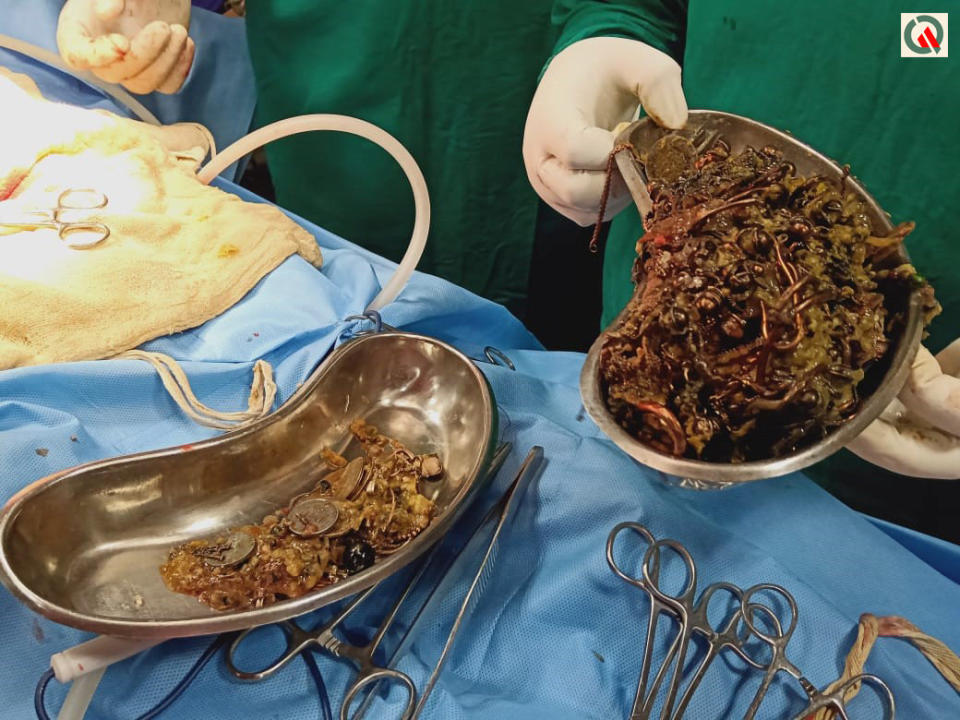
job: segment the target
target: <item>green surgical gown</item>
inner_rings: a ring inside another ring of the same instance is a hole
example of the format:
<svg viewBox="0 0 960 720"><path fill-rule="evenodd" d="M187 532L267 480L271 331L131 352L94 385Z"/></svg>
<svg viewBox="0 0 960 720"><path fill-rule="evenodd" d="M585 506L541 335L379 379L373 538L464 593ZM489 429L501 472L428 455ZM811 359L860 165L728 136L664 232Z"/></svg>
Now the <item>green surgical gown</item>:
<svg viewBox="0 0 960 720"><path fill-rule="evenodd" d="M552 55L573 41L597 35L630 35L639 30L669 35L675 8L661 9L656 16L640 3L611 3L589 0L260 0L247 4L247 30L258 90L257 123L264 124L303 113L342 113L370 121L391 133L411 151L425 174L431 194L433 217L429 242L420 268L509 306L518 307L526 294L538 201L526 178L521 152L524 122L540 73ZM413 222L413 201L402 173L387 153L359 138L315 133L274 142L266 151L279 204L373 251L396 260L403 254Z"/></svg>

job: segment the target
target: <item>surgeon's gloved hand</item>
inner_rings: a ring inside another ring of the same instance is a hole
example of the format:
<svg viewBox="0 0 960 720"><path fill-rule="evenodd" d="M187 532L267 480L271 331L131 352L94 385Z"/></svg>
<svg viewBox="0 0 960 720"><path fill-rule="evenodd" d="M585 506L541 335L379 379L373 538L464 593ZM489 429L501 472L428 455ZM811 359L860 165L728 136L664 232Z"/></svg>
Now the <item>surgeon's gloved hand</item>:
<svg viewBox="0 0 960 720"><path fill-rule="evenodd" d="M558 54L551 62L541 80L531 105L525 129L523 155L529 180L542 199L563 215L583 226L595 224L599 212L608 158L614 146L614 129L618 124L633 120L640 105L658 124L677 130L687 122L687 107L681 84L681 67L666 54L639 41L621 38L599 37L576 42ZM630 203L630 196L623 181L616 175L611 190L604 219L610 219Z"/></svg>
<svg viewBox="0 0 960 720"><path fill-rule="evenodd" d="M960 338L934 357L926 348L921 347L913 364L909 378L898 399L893 402L878 419L847 447L863 459L897 473L915 477L947 479L960 479Z"/></svg>
<svg viewBox="0 0 960 720"><path fill-rule="evenodd" d="M191 1L187 0L67 0L59 17L57 41L61 55L69 66L78 70L89 70L106 82L121 84L132 93L147 94L155 91L170 94L177 92L188 75L195 53L195 43L188 35Z"/></svg>

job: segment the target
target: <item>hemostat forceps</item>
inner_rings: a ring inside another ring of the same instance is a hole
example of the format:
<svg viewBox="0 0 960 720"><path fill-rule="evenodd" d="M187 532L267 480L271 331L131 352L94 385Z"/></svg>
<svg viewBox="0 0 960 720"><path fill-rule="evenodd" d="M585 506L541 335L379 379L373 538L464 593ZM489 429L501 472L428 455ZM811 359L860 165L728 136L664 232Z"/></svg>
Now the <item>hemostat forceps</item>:
<svg viewBox="0 0 960 720"><path fill-rule="evenodd" d="M798 680L808 699L808 704L793 720L803 720L818 710L831 708L842 720L852 720L846 705L846 693L859 682L872 685L884 700L887 711L885 716L891 720L895 717L895 702L889 687L878 676L863 674L851 678L835 691L824 693L816 689L786 657L785 650L797 624L798 608L791 594L779 585L761 584L743 589L729 583L715 583L705 588L698 600L696 596L697 571L693 558L683 545L672 539L657 540L648 529L638 523L626 522L616 526L608 536L606 547L607 563L617 576L646 593L650 600L650 612L637 691L630 716L631 720L646 720L652 717L660 690L671 668L673 672L659 715L660 720L681 720L696 690L715 658L724 649L730 649L751 668L763 673L763 680L743 720L753 720L775 677L782 670ZM614 557L614 545L618 536L627 529L647 545L639 574L626 572ZM649 688L652 658L658 620L663 613L677 620L679 628ZM685 566L686 578L684 588L675 595L665 592L660 585L660 572L664 551L671 551L680 557ZM730 594L738 603L718 630L707 618L711 601L720 592ZM687 652L695 633L707 642L706 652L680 694ZM784 627L774 606L759 600L760 593L777 594L784 600L791 616ZM760 662L748 652L747 643L752 637L769 648L769 659ZM764 625L772 628L772 635L758 627L758 615L765 619Z"/></svg>
<svg viewBox="0 0 960 720"><path fill-rule="evenodd" d="M409 695L401 717L405 720L412 715L417 699L416 687L408 675L392 668L379 666L374 663L373 657L404 601L422 575L428 564L424 561L382 622L370 643L365 646L357 646L344 642L334 632L346 619L379 585L375 585L360 593L329 621L312 631L305 631L292 621L281 622L280 626L287 634L287 646L280 658L268 666L257 671L243 671L236 667L235 656L241 644L255 628L245 631L234 640L229 648L226 660L229 671L240 679L257 681L267 678L280 670L303 651L317 645L335 657L350 660L357 666L358 672L341 705L339 718L346 720L352 702L359 692L369 685L382 680L394 681L403 686Z"/></svg>
<svg viewBox="0 0 960 720"><path fill-rule="evenodd" d="M59 237L71 249L85 249L93 247L105 241L110 235L110 230L104 223L87 219L85 211L97 210L107 206L108 198L101 192L90 189L67 189L60 193L55 206L47 210L37 209L25 210L19 209L7 209L6 203L0 203L0 226L27 230L41 228L48 228L56 230Z"/></svg>
<svg viewBox="0 0 960 720"><path fill-rule="evenodd" d="M831 708L842 720L851 720L846 705L846 692L861 682L875 687L885 701L890 720L895 717L895 701L891 690L883 680L873 674L859 674L848 679L837 689L828 693L820 692L785 655L786 646L792 635L798 619L798 609L794 598L780 586L768 584L760 584L745 590L741 600L741 611L743 620L750 632L770 647L772 656L766 665L764 679L743 720L753 720L775 676L782 671L787 672L800 684L808 699L808 706L801 712L794 716L792 720L803 720L818 710ZM790 609L790 621L786 629L782 628L779 622L767 607L751 601L758 592L771 592L781 595L786 601ZM776 634L772 635L765 633L756 626L753 615L758 609L770 618Z"/></svg>
<svg viewBox="0 0 960 720"><path fill-rule="evenodd" d="M758 670L766 669L745 652L743 645L746 638L741 636L741 613L738 608L718 631L708 620L708 611L711 600L718 592L725 591L741 601L743 591L728 583L716 583L707 587L696 602L696 566L688 551L681 544L671 540L656 540L647 529L638 523L626 522L616 526L608 537L606 549L607 562L617 576L646 592L651 602L651 612L648 623L640 677L631 715L632 720L651 717L656 698L670 666L674 666L674 672L660 718L681 718L694 693L716 656L724 649L730 649L748 664ZM637 578L623 570L614 558L613 550L617 535L627 529L641 537L649 545L643 557L641 577ZM647 687L658 619L663 612L679 620L680 628L649 691ZM686 569L686 586L676 597L665 592L659 587L660 548L671 549L682 558ZM709 647L682 695L674 712L673 706L677 699L687 649L694 632L707 639Z"/></svg>

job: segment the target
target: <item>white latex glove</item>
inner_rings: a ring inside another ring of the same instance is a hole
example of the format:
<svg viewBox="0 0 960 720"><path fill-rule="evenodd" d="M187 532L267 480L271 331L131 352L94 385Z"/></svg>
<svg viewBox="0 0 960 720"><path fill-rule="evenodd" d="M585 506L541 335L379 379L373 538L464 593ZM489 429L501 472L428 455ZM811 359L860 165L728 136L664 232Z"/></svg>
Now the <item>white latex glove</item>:
<svg viewBox="0 0 960 720"><path fill-rule="evenodd" d="M960 479L960 338L934 357L926 348L921 347L911 369L911 373L900 395L848 448L863 459L897 473L915 477L947 479Z"/></svg>
<svg viewBox="0 0 960 720"><path fill-rule="evenodd" d="M195 44L188 34L191 0L67 0L59 17L57 41L61 56L70 67L79 70L89 70L106 82L121 84L132 93L145 94L155 91L170 94L178 91L189 73L195 53Z"/></svg>
<svg viewBox="0 0 960 720"><path fill-rule="evenodd" d="M681 128L687 121L687 108L681 85L681 68L668 55L639 41L621 38L601 37L579 41L565 49L552 60L541 80L530 107L524 135L523 154L529 180L541 198L559 212L582 226L589 226L597 221L608 158L614 146L614 128L621 123L633 120L640 106L659 124L675 129ZM630 196L618 173L612 186L604 219L610 219L630 203Z"/></svg>

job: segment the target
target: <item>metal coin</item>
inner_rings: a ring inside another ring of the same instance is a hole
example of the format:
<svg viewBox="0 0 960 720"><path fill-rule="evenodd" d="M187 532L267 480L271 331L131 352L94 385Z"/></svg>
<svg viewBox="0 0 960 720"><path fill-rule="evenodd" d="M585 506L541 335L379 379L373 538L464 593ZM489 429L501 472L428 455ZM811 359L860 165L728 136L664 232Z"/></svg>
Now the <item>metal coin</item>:
<svg viewBox="0 0 960 720"><path fill-rule="evenodd" d="M206 564L216 567L223 567L237 565L249 558L253 553L256 547L256 541L251 535L241 532L235 532L230 534L223 543L216 543L201 549L197 554L203 559Z"/></svg>
<svg viewBox="0 0 960 720"><path fill-rule="evenodd" d="M339 510L336 504L324 498L311 498L299 502L292 507L287 518L287 523L291 532L302 537L311 537L323 534L335 525L339 517Z"/></svg>
<svg viewBox="0 0 960 720"><path fill-rule="evenodd" d="M326 475L321 481L319 486L322 491L337 499L348 499L354 492L359 481L358 476L363 474L364 468L364 462L362 458L357 458L346 465Z"/></svg>
<svg viewBox="0 0 960 720"><path fill-rule="evenodd" d="M365 476L365 466L363 457L355 459L348 464L344 470L342 478L342 486L347 492L347 497L352 496L362 484Z"/></svg>

